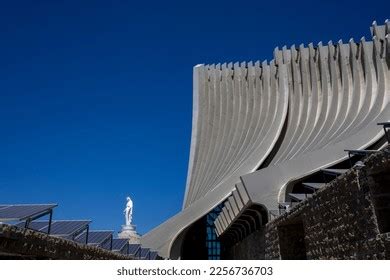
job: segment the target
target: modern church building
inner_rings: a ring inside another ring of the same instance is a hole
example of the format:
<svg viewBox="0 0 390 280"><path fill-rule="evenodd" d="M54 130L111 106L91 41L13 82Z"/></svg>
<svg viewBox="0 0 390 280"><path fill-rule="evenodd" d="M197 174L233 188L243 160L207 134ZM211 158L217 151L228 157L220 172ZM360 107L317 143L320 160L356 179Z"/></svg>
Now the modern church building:
<svg viewBox="0 0 390 280"><path fill-rule="evenodd" d="M372 38L358 41L321 43L278 48L274 49L274 59L270 61L195 65L193 72L193 110L192 135L187 180L182 211L143 236L141 240L142 245L157 251L162 257L174 259L267 258L279 258L295 256L311 258L326 258L325 250L317 252L313 244L328 246L327 241L343 233L332 203L350 211L344 215L353 215L342 223L346 224L356 219L360 229L364 223L376 225L369 234L349 231L354 236L343 242L349 246L346 255L358 257L366 241L381 235L386 248L390 248L390 237L383 234L389 231L390 199L382 201L382 207L377 207L374 194L371 202L361 186L359 169L370 165L370 157L374 156L383 164L387 162L386 156L380 160L377 156L387 150L387 129L390 119L390 21L378 26L374 21L371 29ZM310 218L317 215L335 223L329 225L325 220L322 230L329 226L329 234L315 241L315 234L310 232L321 221ZM364 220L354 215L360 211L373 213ZM351 195L349 191L342 193L344 183L346 190L354 190L355 176L357 180L356 195ZM360 203L360 195L369 202ZM328 209L320 215L315 214L322 209ZM346 225L343 232L347 235L349 229ZM283 235L289 245L283 245ZM244 252L250 250L251 254L246 257ZM272 247L281 252L274 254ZM290 221L282 224L283 219Z"/></svg>

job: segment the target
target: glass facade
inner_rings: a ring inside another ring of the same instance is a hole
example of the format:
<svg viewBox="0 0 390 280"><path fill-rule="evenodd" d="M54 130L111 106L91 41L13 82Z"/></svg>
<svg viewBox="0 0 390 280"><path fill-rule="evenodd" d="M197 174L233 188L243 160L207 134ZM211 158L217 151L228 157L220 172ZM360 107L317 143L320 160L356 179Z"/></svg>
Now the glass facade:
<svg viewBox="0 0 390 280"><path fill-rule="evenodd" d="M222 205L218 206L209 213L206 218L206 245L208 253L208 259L211 260L220 260L221 252L221 245L216 235L214 223L215 220L218 216L222 209Z"/></svg>

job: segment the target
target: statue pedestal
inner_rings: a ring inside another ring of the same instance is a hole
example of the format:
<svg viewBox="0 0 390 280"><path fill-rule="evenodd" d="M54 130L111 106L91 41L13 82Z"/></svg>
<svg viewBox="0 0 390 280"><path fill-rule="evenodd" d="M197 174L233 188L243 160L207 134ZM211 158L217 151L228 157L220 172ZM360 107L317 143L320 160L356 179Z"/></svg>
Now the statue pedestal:
<svg viewBox="0 0 390 280"><path fill-rule="evenodd" d="M136 226L134 225L122 225L122 230L118 233L118 237L122 239L128 239L130 244L139 244L140 242L140 236L136 231Z"/></svg>

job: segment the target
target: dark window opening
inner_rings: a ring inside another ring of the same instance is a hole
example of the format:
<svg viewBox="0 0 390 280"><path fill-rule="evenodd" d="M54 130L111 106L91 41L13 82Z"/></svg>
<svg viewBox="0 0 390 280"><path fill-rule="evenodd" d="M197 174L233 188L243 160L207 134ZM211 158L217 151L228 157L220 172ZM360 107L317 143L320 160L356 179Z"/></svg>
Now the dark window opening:
<svg viewBox="0 0 390 280"><path fill-rule="evenodd" d="M220 205L215 208L215 209L191 225L188 229L183 238L183 242L181 248L181 259L186 260L219 260L221 253L221 244L217 236L216 237L214 222L223 207Z"/></svg>
<svg viewBox="0 0 390 280"><path fill-rule="evenodd" d="M380 233L390 232L390 175L388 171L384 174L382 173L372 176L374 183L370 185L370 189L377 218L378 225Z"/></svg>
<svg viewBox="0 0 390 280"><path fill-rule="evenodd" d="M205 216L194 223L188 230L185 235L181 249L181 259L186 260L201 260L206 259L207 255L206 239L205 228Z"/></svg>
<svg viewBox="0 0 390 280"><path fill-rule="evenodd" d="M291 224L280 226L278 228L280 251L281 259L294 260L302 260L307 259L305 243L304 238L304 231L303 222L298 222L300 223Z"/></svg>

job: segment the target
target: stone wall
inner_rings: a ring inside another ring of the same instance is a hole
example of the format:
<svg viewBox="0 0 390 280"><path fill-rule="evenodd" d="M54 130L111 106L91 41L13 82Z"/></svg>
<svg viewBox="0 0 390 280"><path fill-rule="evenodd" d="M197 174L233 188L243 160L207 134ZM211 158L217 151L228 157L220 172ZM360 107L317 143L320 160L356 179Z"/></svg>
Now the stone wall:
<svg viewBox="0 0 390 280"><path fill-rule="evenodd" d="M390 159L389 148L379 153L372 155L364 161L365 166L360 170L352 169L331 182L322 189L292 209L292 211L283 215L266 225L265 252L265 259L272 259L390 259L390 235L389 231L390 189L389 179L390 169Z"/></svg>
<svg viewBox="0 0 390 280"><path fill-rule="evenodd" d="M47 234L27 229L23 229L3 224L0 224L0 259L60 259L64 260L71 259L81 260L104 259L120 260L121 259L131 259L127 256L123 255L99 248L81 244L68 240L47 235Z"/></svg>
<svg viewBox="0 0 390 280"><path fill-rule="evenodd" d="M384 259L390 259L390 148L386 149L371 156L364 160L365 167L359 170L351 169L328 184L312 196L291 209L291 211L268 223L265 229L264 238L254 233L227 250L230 254L229 258L238 259Z"/></svg>

